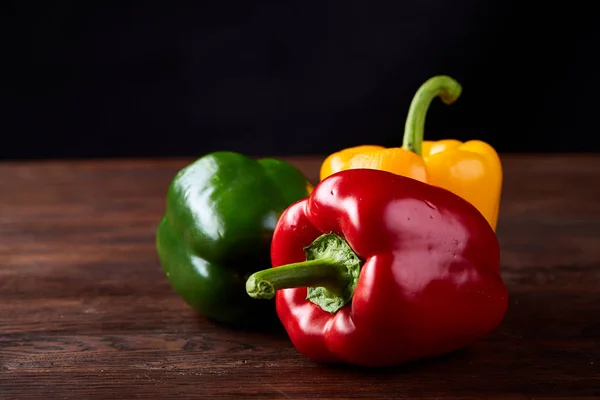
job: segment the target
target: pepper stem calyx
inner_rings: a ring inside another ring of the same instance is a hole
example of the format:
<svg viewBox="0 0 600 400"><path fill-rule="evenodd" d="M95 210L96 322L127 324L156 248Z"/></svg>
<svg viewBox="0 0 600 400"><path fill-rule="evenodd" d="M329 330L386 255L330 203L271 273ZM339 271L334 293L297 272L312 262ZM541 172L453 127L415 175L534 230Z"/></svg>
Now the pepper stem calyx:
<svg viewBox="0 0 600 400"><path fill-rule="evenodd" d="M278 289L308 287L306 299L321 307L325 312L335 313L350 301L357 284L361 266L361 261L344 239L332 233L328 233L320 236L304 249L306 254L306 261L286 265L257 272L250 276L246 282L246 291L250 297L258 299L272 299Z"/></svg>
<svg viewBox="0 0 600 400"><path fill-rule="evenodd" d="M449 105L455 102L461 94L462 90L462 86L457 81L450 77L445 75L440 75L431 78L421 85L417 91L410 105L406 121L402 147L407 150L411 151L420 156L421 156L425 122L427 112L432 100L436 97L440 97L443 102Z"/></svg>

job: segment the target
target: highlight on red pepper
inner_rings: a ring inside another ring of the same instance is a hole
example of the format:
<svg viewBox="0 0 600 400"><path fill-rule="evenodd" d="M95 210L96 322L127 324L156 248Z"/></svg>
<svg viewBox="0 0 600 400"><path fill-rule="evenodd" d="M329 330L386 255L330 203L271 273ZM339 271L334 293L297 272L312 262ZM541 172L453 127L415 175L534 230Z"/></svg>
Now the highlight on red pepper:
<svg viewBox="0 0 600 400"><path fill-rule="evenodd" d="M448 190L386 171L371 169L356 169L337 172L319 183L310 196L293 204L284 211L275 228L271 249L272 268L253 273L246 282L246 292L255 299L275 298L278 316L297 350L314 361L325 363L349 363L364 366L384 366L441 355L469 346L495 330L504 318L508 303L508 293L499 271L499 245L494 231L479 211L470 203Z"/></svg>

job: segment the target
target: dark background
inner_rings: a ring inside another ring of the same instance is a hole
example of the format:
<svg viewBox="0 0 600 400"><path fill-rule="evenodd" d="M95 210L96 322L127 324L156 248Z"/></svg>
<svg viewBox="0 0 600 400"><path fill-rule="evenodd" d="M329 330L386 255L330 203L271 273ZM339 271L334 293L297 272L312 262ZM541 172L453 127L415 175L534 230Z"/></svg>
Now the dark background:
<svg viewBox="0 0 600 400"><path fill-rule="evenodd" d="M366 142L399 147L408 107L416 89L431 76L448 73L463 85L463 96L451 107L435 101L428 114L426 138L485 139L501 152L571 152L600 150L597 127L599 80L597 13L593 2L441 1L369 1L311 2L241 1L197 2L194 7L182 3L124 2L117 6L93 6L85 2L3 3L3 65L1 98L0 159L52 157L197 156L210 151L228 149L257 155L322 154Z"/></svg>

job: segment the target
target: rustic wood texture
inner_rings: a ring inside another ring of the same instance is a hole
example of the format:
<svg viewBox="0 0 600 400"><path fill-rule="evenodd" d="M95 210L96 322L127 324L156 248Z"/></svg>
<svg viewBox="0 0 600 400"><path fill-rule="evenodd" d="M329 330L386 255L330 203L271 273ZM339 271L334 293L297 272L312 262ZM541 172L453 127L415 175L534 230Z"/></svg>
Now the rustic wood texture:
<svg viewBox="0 0 600 400"><path fill-rule="evenodd" d="M170 288L159 265L154 247L154 231L163 211L165 191L174 174L191 160L151 160L20 162L0 164L0 399L155 399L220 398L324 399L361 398L430 399L579 399L600 398L600 155L568 156L504 155L505 181L498 233L502 252L502 274L510 293L510 308L499 330L465 350L435 359L390 368L374 369L322 366L305 359L292 346L283 331L265 333L235 331L198 318ZM321 157L290 159L316 181Z"/></svg>

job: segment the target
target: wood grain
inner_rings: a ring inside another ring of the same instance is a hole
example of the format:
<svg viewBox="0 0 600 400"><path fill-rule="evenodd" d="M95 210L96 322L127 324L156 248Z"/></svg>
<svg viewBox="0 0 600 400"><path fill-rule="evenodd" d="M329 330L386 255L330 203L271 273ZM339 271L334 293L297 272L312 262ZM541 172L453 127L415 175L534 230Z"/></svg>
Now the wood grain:
<svg viewBox="0 0 600 400"><path fill-rule="evenodd" d="M390 368L376 369L321 366L306 359L292 347L283 330L265 333L235 331L199 318L172 292L161 270L154 248L154 230L163 211L165 191L174 174L191 160L153 160L20 162L0 164L0 399L173 399L204 398L327 399L360 398L427 399L600 399L600 159L599 155L569 156L504 155L505 180L498 234L502 251L502 274L512 296L508 313L498 331L465 350L435 359ZM290 159L315 182L322 156Z"/></svg>

